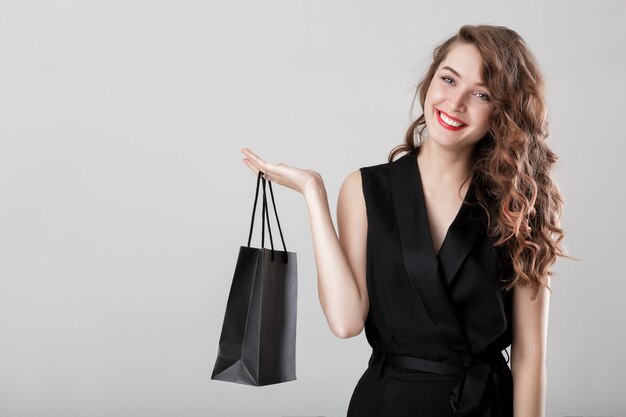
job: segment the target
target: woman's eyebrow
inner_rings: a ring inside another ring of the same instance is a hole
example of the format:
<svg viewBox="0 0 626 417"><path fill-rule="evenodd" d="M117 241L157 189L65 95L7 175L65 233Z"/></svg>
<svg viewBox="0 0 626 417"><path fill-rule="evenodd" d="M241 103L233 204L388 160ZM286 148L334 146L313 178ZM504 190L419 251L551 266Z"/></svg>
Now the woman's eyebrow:
<svg viewBox="0 0 626 417"><path fill-rule="evenodd" d="M441 69L446 69L450 71L457 76L457 77L462 78L460 74L455 70L452 68L448 66L445 66ZM475 84L475 85L485 87L487 87L486 83L482 82L480 82Z"/></svg>

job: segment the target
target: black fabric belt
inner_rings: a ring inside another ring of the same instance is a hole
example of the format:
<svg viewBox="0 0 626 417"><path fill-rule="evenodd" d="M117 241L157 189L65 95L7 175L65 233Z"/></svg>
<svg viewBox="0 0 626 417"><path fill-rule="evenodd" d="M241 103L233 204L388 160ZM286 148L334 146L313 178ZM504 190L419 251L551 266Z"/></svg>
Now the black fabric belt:
<svg viewBox="0 0 626 417"><path fill-rule="evenodd" d="M459 377L458 383L451 390L449 398L454 417L467 417L471 416L482 417L492 416L493 406L497 407L497 395L500 382L500 374L507 366L501 353L497 352L486 352L471 357L471 362L464 366L451 363L441 362L415 357L388 353L377 350L373 350L369 363L370 368L374 366L379 367L379 374L382 378L384 366L389 365L399 366L404 368L442 375Z"/></svg>

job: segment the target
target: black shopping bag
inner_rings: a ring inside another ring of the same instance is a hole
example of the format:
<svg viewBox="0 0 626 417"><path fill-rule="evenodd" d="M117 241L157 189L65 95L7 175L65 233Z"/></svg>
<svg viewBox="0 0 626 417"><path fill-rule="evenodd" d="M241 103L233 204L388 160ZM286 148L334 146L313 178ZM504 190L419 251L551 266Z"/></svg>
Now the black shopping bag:
<svg viewBox="0 0 626 417"><path fill-rule="evenodd" d="M284 250L275 252L271 232L266 194L266 180L260 171L256 183L256 189L248 242L246 248L241 245L227 304L219 345L218 355L213 371L211 379L257 386L267 385L295 380L295 355L297 304L297 272L296 253L287 251L277 213L271 183L268 179L274 212ZM261 249L250 247L260 184L261 179L263 184ZM269 233L271 249L264 249L266 218Z"/></svg>

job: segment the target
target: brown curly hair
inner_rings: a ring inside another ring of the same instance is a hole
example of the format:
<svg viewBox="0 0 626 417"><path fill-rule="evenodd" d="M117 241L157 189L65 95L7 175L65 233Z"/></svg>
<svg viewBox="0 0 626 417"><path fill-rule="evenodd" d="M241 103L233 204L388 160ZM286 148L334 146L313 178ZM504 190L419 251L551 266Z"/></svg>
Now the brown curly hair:
<svg viewBox="0 0 626 417"><path fill-rule="evenodd" d="M415 96L419 95L420 103L423 110L427 91L435 73L451 48L458 43L469 43L477 48L483 60L482 76L486 83L495 106L488 133L474 146L473 155L474 162L469 178L473 176L480 185L476 189L477 201L487 214L489 235L512 261L514 273L504 289L508 291L518 285L530 285L534 300L542 286L551 291L549 279L553 274L550 268L559 256L574 259L563 251L561 244L565 234L559 223L564 201L557 186L552 180L550 173L558 158L545 142L548 135L543 77L536 59L523 40L515 31L502 26L482 25L463 25L459 32L436 47L433 53L433 62L417 86ZM426 125L423 112L409 127L404 143L393 148L388 157L390 163L398 153L415 149L414 137L419 136L420 142Z"/></svg>

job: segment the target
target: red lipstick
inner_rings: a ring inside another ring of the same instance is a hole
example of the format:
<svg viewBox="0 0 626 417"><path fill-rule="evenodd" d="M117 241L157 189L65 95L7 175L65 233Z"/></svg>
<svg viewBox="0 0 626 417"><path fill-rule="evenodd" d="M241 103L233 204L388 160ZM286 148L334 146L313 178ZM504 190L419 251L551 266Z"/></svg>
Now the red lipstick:
<svg viewBox="0 0 626 417"><path fill-rule="evenodd" d="M446 116L456 122L462 123L464 124L458 127L457 127L449 125L442 120L440 115L440 111L436 110L437 119L440 125L445 128L452 131L457 131L462 129L466 127L467 125L461 121L452 117L447 114L444 113Z"/></svg>

